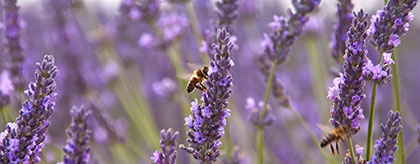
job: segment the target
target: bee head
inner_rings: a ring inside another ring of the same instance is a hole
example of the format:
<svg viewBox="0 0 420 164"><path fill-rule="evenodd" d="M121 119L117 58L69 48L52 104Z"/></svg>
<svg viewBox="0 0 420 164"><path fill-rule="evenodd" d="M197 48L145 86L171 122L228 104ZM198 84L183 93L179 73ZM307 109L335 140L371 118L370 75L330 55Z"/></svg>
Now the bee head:
<svg viewBox="0 0 420 164"><path fill-rule="evenodd" d="M204 74L207 76L208 76L208 72L209 70L208 66L204 66L203 69Z"/></svg>

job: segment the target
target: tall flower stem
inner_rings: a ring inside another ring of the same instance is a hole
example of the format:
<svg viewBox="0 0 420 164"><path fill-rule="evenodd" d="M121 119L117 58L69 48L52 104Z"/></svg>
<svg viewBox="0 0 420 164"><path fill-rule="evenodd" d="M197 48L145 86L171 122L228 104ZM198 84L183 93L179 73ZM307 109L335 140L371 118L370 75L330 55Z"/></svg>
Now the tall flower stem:
<svg viewBox="0 0 420 164"><path fill-rule="evenodd" d="M377 82L373 82L371 97L371 101L369 115L368 132L367 144L366 148L367 148L366 154L366 158L370 158L371 154L372 140L373 127L374 115L375 106L378 83ZM382 61L382 57L380 56L379 55L378 63L381 63ZM382 53L380 52L380 54L384 54Z"/></svg>
<svg viewBox="0 0 420 164"><path fill-rule="evenodd" d="M400 90L398 64L397 52L395 48L393 52L392 58L395 62L394 66L393 64L392 67L392 71L393 77L392 81L393 95L393 99L394 109L402 115L402 113L400 103ZM403 130L402 128L398 136L398 141L397 146L398 144L398 149L396 153L396 163L406 164L405 163L404 145L403 136Z"/></svg>
<svg viewBox="0 0 420 164"><path fill-rule="evenodd" d="M367 144L366 148L367 148L366 154L366 158L369 158L371 155L371 151L372 135L374 115L374 111L376 98L376 92L378 84L375 81L372 88L371 101L369 115L368 133Z"/></svg>
<svg viewBox="0 0 420 164"><path fill-rule="evenodd" d="M273 78L278 64L273 62L272 65L267 83L267 86L265 92L263 108L262 111L261 116L264 120L265 117L268 104L269 97L273 82ZM258 158L258 162L259 164L263 164L263 128L258 128L257 131L257 142Z"/></svg>
<svg viewBox="0 0 420 164"><path fill-rule="evenodd" d="M7 118L5 114L4 107L1 107L0 105L0 110L4 124L5 128L7 124L8 123Z"/></svg>
<svg viewBox="0 0 420 164"><path fill-rule="evenodd" d="M191 1L184 3L186 9L187 15L189 19L191 28L197 45L199 48L201 45L201 41L203 41L203 37L202 37L198 22L198 19L194 8L193 1L191 0ZM208 63L209 61L208 57L205 53L201 52L200 52L202 63Z"/></svg>
<svg viewBox="0 0 420 164"><path fill-rule="evenodd" d="M356 164L354 148L352 142L351 138L347 138L349 150L350 150L351 159L353 164Z"/></svg>

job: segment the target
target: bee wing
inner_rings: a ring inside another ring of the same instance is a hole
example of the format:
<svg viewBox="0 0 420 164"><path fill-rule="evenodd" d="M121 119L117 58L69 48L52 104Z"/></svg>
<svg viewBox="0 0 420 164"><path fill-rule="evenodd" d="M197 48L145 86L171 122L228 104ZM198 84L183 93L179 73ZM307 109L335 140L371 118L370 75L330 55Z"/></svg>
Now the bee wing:
<svg viewBox="0 0 420 164"><path fill-rule="evenodd" d="M334 130L331 126L329 126L321 124L317 124L317 125L323 132L328 133Z"/></svg>
<svg viewBox="0 0 420 164"><path fill-rule="evenodd" d="M191 73L183 73L179 75L177 75L178 77L179 78L183 80L184 80L188 81L191 77L193 75L192 71Z"/></svg>
<svg viewBox="0 0 420 164"><path fill-rule="evenodd" d="M201 68L204 66L198 63L186 63L186 66L189 71L192 72L197 69L200 68Z"/></svg>

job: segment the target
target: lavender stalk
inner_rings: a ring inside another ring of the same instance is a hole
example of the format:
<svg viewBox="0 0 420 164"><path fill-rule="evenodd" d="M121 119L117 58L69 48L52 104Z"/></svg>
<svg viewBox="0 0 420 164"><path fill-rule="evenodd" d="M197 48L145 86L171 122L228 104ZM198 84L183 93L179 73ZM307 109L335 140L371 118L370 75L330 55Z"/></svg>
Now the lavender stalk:
<svg viewBox="0 0 420 164"><path fill-rule="evenodd" d="M224 127L226 124L226 117L230 116L229 112L230 110L226 108L228 104L227 99L230 97L232 84L232 77L230 73L230 70L234 64L230 56L231 51L234 45L230 40L230 34L224 29L219 29L217 33L217 38L218 42L213 45L214 58L210 61L209 77L206 83L208 90L202 94L202 104L199 104L197 100L191 103L192 114L186 118L185 117L187 127L191 129L187 133L189 139L187 139L188 147L180 144L180 148L191 154L192 156L202 164L210 164L216 162L220 154L219 148L222 146L220 140L224 133Z"/></svg>
<svg viewBox="0 0 420 164"><path fill-rule="evenodd" d="M399 113L397 112L395 113L391 110L388 115L388 119L385 125L381 124L382 136L381 138L377 140L375 146L373 146L377 149L374 154L371 158L369 163L368 161L368 164L377 164L390 163L394 162L395 158L395 152L396 152L398 148L397 143L397 137L402 128L401 123L401 118Z"/></svg>
<svg viewBox="0 0 420 164"><path fill-rule="evenodd" d="M379 10L376 15L372 16L370 30L369 28L368 34L372 36L372 44L380 54L379 60L377 65L373 65L372 61L368 60L368 63L364 69L363 74L365 79L373 82L371 105L369 117L369 121L367 145L367 150L366 154L369 158L371 151L372 136L376 91L377 85L381 85L387 83L392 77L391 70L391 66L395 63L391 56L394 50L401 42L400 37L405 35L409 29L409 24L408 22L413 20L413 16L410 12L417 5L417 0L406 0L401 2L398 0L390 0L386 5L383 10ZM403 139L401 134L400 143L402 147ZM404 161L404 153L401 151L401 157ZM399 89L394 88L395 92L399 92ZM398 106L396 110L401 111ZM398 85L398 81L397 83L394 85Z"/></svg>
<svg viewBox="0 0 420 164"><path fill-rule="evenodd" d="M22 108L19 112L19 115L14 123L8 123L6 131L3 131L0 140L0 159L1 163L36 163L41 161L39 155L44 145L45 133L50 123L48 120L54 110L56 94L54 91L56 87L55 78L58 72L58 71L54 63L54 58L50 55L46 55L41 63L37 63L37 69L35 72L35 81L30 83L25 93L29 98L22 104Z"/></svg>
<svg viewBox="0 0 420 164"><path fill-rule="evenodd" d="M90 159L90 153L89 140L91 136L92 132L88 129L87 124L87 119L90 115L90 111L83 106L79 107L74 106L70 112L72 118L71 122L70 127L67 131L68 138L67 143L63 149L64 155L64 160L59 164L88 164Z"/></svg>

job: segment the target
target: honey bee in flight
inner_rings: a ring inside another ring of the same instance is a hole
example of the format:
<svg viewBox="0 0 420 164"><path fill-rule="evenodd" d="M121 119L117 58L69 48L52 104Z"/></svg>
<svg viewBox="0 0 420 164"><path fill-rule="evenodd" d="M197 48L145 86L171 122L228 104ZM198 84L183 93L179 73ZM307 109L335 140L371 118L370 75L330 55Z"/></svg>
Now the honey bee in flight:
<svg viewBox="0 0 420 164"><path fill-rule="evenodd" d="M196 88L206 93L207 89L203 84L203 83L207 78L208 80L208 74L209 68L206 66L204 66L204 67L196 69L195 70L193 74L191 76L189 80L186 88L188 93L192 92L195 88Z"/></svg>
<svg viewBox="0 0 420 164"><path fill-rule="evenodd" d="M327 147L325 146L330 145L331 151L334 156L335 153L335 151L333 145L334 140L336 142L336 146L337 154L339 154L339 148L338 143L341 139L342 142L347 135L347 134L342 126L339 126L328 133L321 141L320 146L323 147Z"/></svg>

